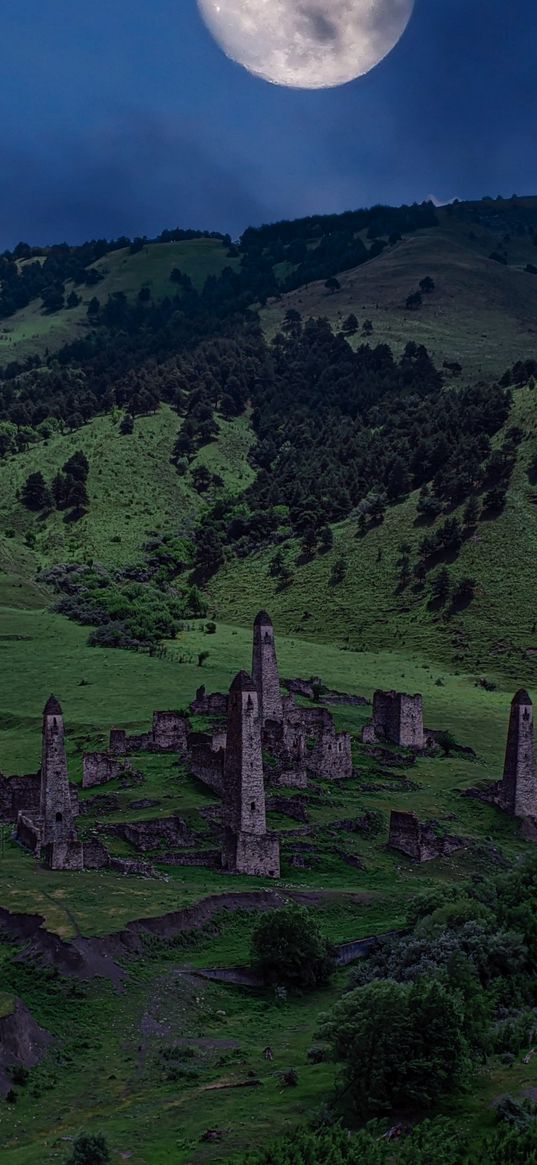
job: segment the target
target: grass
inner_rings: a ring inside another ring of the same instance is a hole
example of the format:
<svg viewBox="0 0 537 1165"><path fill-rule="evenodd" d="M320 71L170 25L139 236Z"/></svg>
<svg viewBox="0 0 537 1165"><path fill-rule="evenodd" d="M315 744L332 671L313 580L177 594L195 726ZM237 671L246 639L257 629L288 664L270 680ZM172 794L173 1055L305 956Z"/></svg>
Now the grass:
<svg viewBox="0 0 537 1165"><path fill-rule="evenodd" d="M93 265L103 277L101 282L91 287L66 285L66 298L74 288L83 301L76 309L64 309L54 314L43 314L41 299L32 301L28 306L2 322L0 329L0 364L16 360L22 361L31 355L57 351L63 345L83 336L87 328L87 305L95 295L104 305L109 295L121 292L133 299L142 287L149 287L154 301L176 294L176 286L169 280L172 269L178 268L192 279L194 286L200 291L209 275L219 275L225 266L235 266L238 260L228 257L226 248L219 240L198 239L183 242L148 244L139 252L131 256L128 248L108 254Z"/></svg>
<svg viewBox="0 0 537 1165"><path fill-rule="evenodd" d="M189 535L196 518L207 503L193 488L190 475L180 478L171 461L172 451L182 420L166 405L153 415L137 418L132 435L121 436L118 422L110 415L96 418L74 433L54 436L5 461L0 464L0 562L6 574L30 573L31 555L23 540L30 535L34 542L35 559L41 564L94 559L106 565L119 565L136 560L149 534L157 532ZM40 470L49 484L68 458L77 450L83 450L90 464L88 484L89 506L86 515L77 522L69 522L61 510L44 516L32 514L21 505L17 495L30 472ZM191 469L202 463L221 476L227 493L241 492L251 480L252 471L246 458L254 436L246 416L232 421L220 420L218 438L198 454ZM5 537L10 530L15 537Z"/></svg>

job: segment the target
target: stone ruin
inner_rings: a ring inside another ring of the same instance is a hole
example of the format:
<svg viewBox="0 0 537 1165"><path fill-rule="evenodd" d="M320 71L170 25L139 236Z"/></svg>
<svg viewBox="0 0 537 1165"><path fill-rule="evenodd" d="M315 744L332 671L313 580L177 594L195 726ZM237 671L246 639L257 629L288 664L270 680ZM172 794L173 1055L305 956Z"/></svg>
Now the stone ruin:
<svg viewBox="0 0 537 1165"><path fill-rule="evenodd" d="M75 825L78 807L72 800L69 784L62 709L56 698L51 695L44 709L42 735L42 760L40 776L40 798L38 811L24 808L18 813L16 837L37 855L43 857L46 865L53 869L83 869L83 847L77 836Z"/></svg>
<svg viewBox="0 0 537 1165"><path fill-rule="evenodd" d="M224 837L222 855L222 867L230 872L258 876L280 877L279 838L267 832L261 731L262 715L257 687L249 675L241 671L234 680L229 693L227 736L224 773Z"/></svg>
<svg viewBox="0 0 537 1165"><path fill-rule="evenodd" d="M176 711L158 711L153 714L153 721L151 730L146 733L128 735L124 730L113 728L110 733L109 744L109 753L113 756L124 756L135 752L176 753L186 756L188 749L189 722L187 717L184 713Z"/></svg>
<svg viewBox="0 0 537 1165"><path fill-rule="evenodd" d="M537 771L535 761L533 722L533 707L530 695L522 688L515 694L511 706L503 779L496 787L496 799L500 807L513 816L523 818L537 818Z"/></svg>
<svg viewBox="0 0 537 1165"><path fill-rule="evenodd" d="M421 822L415 812L392 811L390 821L389 840L388 844L390 848L401 852L416 862L422 863L442 857L449 856L464 847L466 843L463 838L452 836L443 836L438 831L438 826L432 822Z"/></svg>
<svg viewBox="0 0 537 1165"><path fill-rule="evenodd" d="M378 690L374 693L373 708L373 721L364 727L362 739L364 744L374 744L386 742L402 747L422 751L426 746L426 737L424 727L422 696L418 694L413 696L394 691L387 692Z"/></svg>

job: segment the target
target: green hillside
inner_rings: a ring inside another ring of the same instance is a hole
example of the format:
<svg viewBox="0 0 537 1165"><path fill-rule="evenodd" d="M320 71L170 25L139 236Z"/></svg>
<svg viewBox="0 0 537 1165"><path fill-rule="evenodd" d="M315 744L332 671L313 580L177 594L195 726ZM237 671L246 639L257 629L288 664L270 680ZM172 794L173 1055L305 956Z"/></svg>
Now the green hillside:
<svg viewBox="0 0 537 1165"><path fill-rule="evenodd" d="M476 239L467 225L447 218L443 211L438 227L418 232L402 240L362 266L339 274L340 290L332 294L321 281L291 292L271 304L261 313L268 336L277 332L288 309L298 311L304 316L326 316L337 330L351 312L356 315L361 329L365 320L371 320L374 330L369 343L387 343L399 353L410 340L426 346L439 366L446 360L461 363L466 377L496 376L516 361L534 356L537 340L537 275L526 272L525 266L537 262L537 253L531 237L524 236L508 243L506 265L488 257L499 246L498 235L482 229ZM406 307L407 297L418 288L419 282L429 275L435 280L435 292L425 296L422 307L414 311ZM354 343L364 343L360 330Z"/></svg>
<svg viewBox="0 0 537 1165"><path fill-rule="evenodd" d="M219 474L228 493L241 492L251 480L252 472L247 460L252 434L246 418L219 422L219 435L213 444L202 449L192 463L191 472L185 477L179 477L171 460L172 450L182 421L169 407L163 406L155 415L137 419L132 435L120 435L118 419L110 416L97 418L72 434L53 436L0 463L0 562L7 574L27 572L31 556L26 542L30 541L35 560L42 565L56 562L97 560L105 565L119 565L135 561L150 533L189 534L205 502L192 486L192 475L197 465L207 465L211 472ZM48 483L77 449L83 451L91 465L88 483L89 504L86 513L77 522L69 522L61 510L36 516L22 506L17 496L28 474L40 470Z"/></svg>
<svg viewBox="0 0 537 1165"><path fill-rule="evenodd" d="M355 520L345 522L334 528L334 547L306 562L299 544L291 540L280 547L292 577L284 582L271 574L274 547L243 560L231 559L209 586L210 597L220 617L241 623L253 617L260 606L270 610L286 632L340 645L349 650L413 651L464 669L497 672L529 683L537 679L537 631L534 597L537 550L537 513L535 488L528 479L528 464L537 451L537 397L534 389L517 390L509 423L525 431L504 512L483 517L465 540L459 555L446 558L453 584L468 575L477 581L475 598L465 611L449 615L449 603L439 611L430 605L430 579L444 563L444 558L433 564L424 587L411 581L402 591L398 583L402 544L407 543L412 566L419 560L418 548L423 536L441 524L424 525L416 514L417 494L413 494L405 502L389 508L382 524L360 537ZM342 559L346 567L343 580L333 583L334 564ZM450 514L461 519L464 506Z"/></svg>
<svg viewBox="0 0 537 1165"><path fill-rule="evenodd" d="M133 255L128 248L111 252L91 265L103 278L92 287L66 283L66 296L75 289L81 300L80 306L51 313L45 312L40 299L36 299L26 307L7 319L0 321L0 365L16 360L23 361L27 356L36 354L41 357L87 334L90 329L87 314L88 303L95 295L102 304L112 295L122 292L130 299L134 299L142 288L148 288L154 301L175 295L177 288L170 280L171 272L177 268L190 277L196 289L201 289L209 275L219 275L225 266L235 266L236 260L228 257L227 248L217 239L197 239L181 242L149 243Z"/></svg>

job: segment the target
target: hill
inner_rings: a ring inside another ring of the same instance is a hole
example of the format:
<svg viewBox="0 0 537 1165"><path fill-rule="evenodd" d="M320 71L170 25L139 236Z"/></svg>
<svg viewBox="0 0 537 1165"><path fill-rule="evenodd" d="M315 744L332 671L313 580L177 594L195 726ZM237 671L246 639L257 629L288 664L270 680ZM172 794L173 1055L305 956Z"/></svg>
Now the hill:
<svg viewBox="0 0 537 1165"><path fill-rule="evenodd" d="M325 316L337 330L352 312L360 322L355 344L364 343L362 328L366 320L372 322L373 330L369 343L388 343L396 353L402 351L409 340L426 346L439 367L445 361L461 363L465 378L497 376L518 359L526 359L535 355L537 340L537 274L525 270L537 262L533 236L516 236L507 244L498 241L506 234L481 227L471 231L469 224L440 211L438 226L414 233L365 264L337 275L340 289L333 293L322 280L288 293L276 301L271 301L261 314L268 337L277 333L288 310L299 311L304 317ZM435 291L423 297L423 305L412 310L406 307L407 297L419 289L419 282L428 276L434 279ZM505 263L490 257L500 247Z"/></svg>
<svg viewBox="0 0 537 1165"><path fill-rule="evenodd" d="M95 273L95 281L88 286L67 279L63 288L66 300L74 291L80 301L76 306L51 312L44 309L41 297L36 297L24 308L0 322L0 365L15 361L23 361L29 356L45 357L88 333L91 327L87 312L90 301L95 297L104 304L111 295L123 294L133 301L144 288L148 291L152 300L157 302L176 293L177 287L169 277L176 268L191 279L195 288L201 289L209 276L219 275L225 266L235 266L237 261L228 256L228 248L218 239L203 238L176 242L147 243L134 253L128 246L111 252L86 268Z"/></svg>

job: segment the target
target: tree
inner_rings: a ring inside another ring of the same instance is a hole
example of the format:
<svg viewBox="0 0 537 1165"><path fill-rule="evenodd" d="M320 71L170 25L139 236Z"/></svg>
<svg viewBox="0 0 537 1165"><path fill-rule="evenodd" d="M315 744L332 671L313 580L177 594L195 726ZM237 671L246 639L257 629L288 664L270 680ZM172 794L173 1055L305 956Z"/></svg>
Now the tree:
<svg viewBox="0 0 537 1165"><path fill-rule="evenodd" d="M407 297L406 302L406 307L411 310L416 310L422 306L423 302L423 298L421 292L417 291L412 293Z"/></svg>
<svg viewBox="0 0 537 1165"><path fill-rule="evenodd" d="M40 471L29 474L21 490L21 500L23 505L28 509L34 511L41 511L51 505L51 495L42 473Z"/></svg>
<svg viewBox="0 0 537 1165"><path fill-rule="evenodd" d="M73 1152L64 1165L110 1165L111 1159L111 1155L104 1136L99 1134L95 1135L81 1134L76 1139L74 1143Z"/></svg>
<svg viewBox="0 0 537 1165"><path fill-rule="evenodd" d="M368 319L363 322L362 332L364 336L370 336L373 334L374 328L373 324L371 320Z"/></svg>
<svg viewBox="0 0 537 1165"><path fill-rule="evenodd" d="M97 297L93 297L89 302L87 310L87 314L89 318L95 320L98 316L100 312L100 303Z"/></svg>
<svg viewBox="0 0 537 1165"><path fill-rule="evenodd" d="M52 285L43 290L41 296L44 310L48 314L52 314L60 310L64 307L64 289L63 285Z"/></svg>
<svg viewBox="0 0 537 1165"><path fill-rule="evenodd" d="M446 568L442 568L433 578L431 584L431 590L432 600L442 606L446 602L451 590L451 582L449 573Z"/></svg>
<svg viewBox="0 0 537 1165"><path fill-rule="evenodd" d="M67 299L66 304L67 308L70 309L76 308L81 302L81 297L75 292L72 290Z"/></svg>
<svg viewBox="0 0 537 1165"><path fill-rule="evenodd" d="M341 285L338 279L332 276L326 280L324 285L327 290L332 294L333 294L341 289Z"/></svg>
<svg viewBox="0 0 537 1165"><path fill-rule="evenodd" d="M327 552L333 547L334 539L332 530L330 526L326 525L321 530L319 534L319 541L320 547L323 553Z"/></svg>
<svg viewBox="0 0 537 1165"><path fill-rule="evenodd" d="M507 490L505 486L499 485L488 492L484 498L484 506L485 510L491 511L499 513L504 509L507 497Z"/></svg>
<svg viewBox="0 0 537 1165"><path fill-rule="evenodd" d="M468 501L463 514L463 520L465 527L471 527L475 526L479 518L480 508L478 500L474 495Z"/></svg>
<svg viewBox="0 0 537 1165"><path fill-rule="evenodd" d="M441 1099L460 1088L466 1081L469 1065L469 1050L464 1034L464 1012L461 998L447 989L440 981L421 979L410 985L397 983L391 980L381 980L355 990L343 997L323 1024L320 1034L331 1046L335 1058L343 1063L342 1074L346 1092L357 1116L361 1120L398 1110L430 1109Z"/></svg>
<svg viewBox="0 0 537 1165"><path fill-rule="evenodd" d="M123 416L120 425L120 434L124 436L132 434L134 429L134 418L130 413L126 412Z"/></svg>
<svg viewBox="0 0 537 1165"><path fill-rule="evenodd" d="M205 662L209 658L210 652L205 650L198 654L198 666L203 667Z"/></svg>
<svg viewBox="0 0 537 1165"><path fill-rule="evenodd" d="M468 577L463 577L457 584L453 593L452 602L454 607L466 607L471 603L475 596L477 587L477 583L475 579Z"/></svg>
<svg viewBox="0 0 537 1165"><path fill-rule="evenodd" d="M386 488L389 499L395 500L404 496L409 492L410 486L410 480L408 471L405 463L402 457L396 456L393 460L389 470L386 482Z"/></svg>
<svg viewBox="0 0 537 1165"><path fill-rule="evenodd" d="M252 938L252 960L267 982L308 990L312 990L325 985L329 981L333 968L333 951L327 939L323 936L313 913L307 909L293 905L266 914L256 926Z"/></svg>
<svg viewBox="0 0 537 1165"><path fill-rule="evenodd" d="M426 294L430 294L434 291L436 286L433 277L427 276L420 281L419 286L422 293Z"/></svg>
<svg viewBox="0 0 537 1165"><path fill-rule="evenodd" d="M354 335L357 333L359 326L358 320L355 314L351 313L344 321L342 325L342 331L345 335L350 336Z"/></svg>

